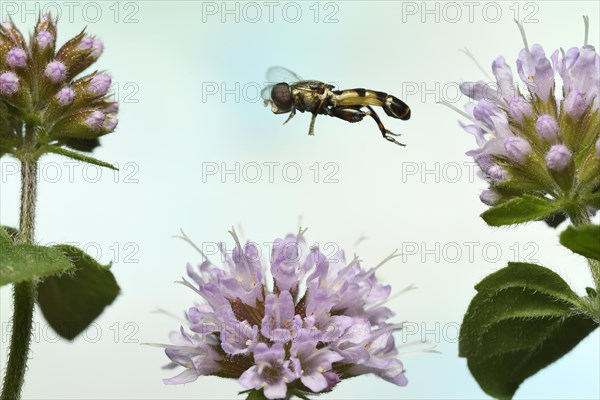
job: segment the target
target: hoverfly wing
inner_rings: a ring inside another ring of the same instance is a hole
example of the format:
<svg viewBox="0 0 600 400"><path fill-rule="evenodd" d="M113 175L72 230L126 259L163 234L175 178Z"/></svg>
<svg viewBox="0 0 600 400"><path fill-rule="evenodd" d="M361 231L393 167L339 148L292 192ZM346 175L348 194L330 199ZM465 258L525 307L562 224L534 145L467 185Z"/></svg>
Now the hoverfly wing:
<svg viewBox="0 0 600 400"><path fill-rule="evenodd" d="M266 86L262 89L261 93L261 97L266 100L269 100L271 97L271 92L273 85L283 82L290 83L303 80L301 77L292 71L284 67L279 66L275 66L269 68L266 73L267 82Z"/></svg>

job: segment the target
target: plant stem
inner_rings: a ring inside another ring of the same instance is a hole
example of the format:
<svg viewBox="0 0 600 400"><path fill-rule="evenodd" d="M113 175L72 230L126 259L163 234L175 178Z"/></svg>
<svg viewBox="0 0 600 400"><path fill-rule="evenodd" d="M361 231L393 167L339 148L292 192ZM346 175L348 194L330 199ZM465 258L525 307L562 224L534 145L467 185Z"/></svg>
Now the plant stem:
<svg viewBox="0 0 600 400"><path fill-rule="evenodd" d="M583 209L569 214L572 224L575 226L590 224L591 222L587 209ZM586 258L595 284L597 293L600 293L600 262L592 259Z"/></svg>
<svg viewBox="0 0 600 400"><path fill-rule="evenodd" d="M34 307L36 295L36 283L32 281L26 281L14 285L13 295L14 311L12 322L12 333L7 365L0 400L14 400L20 398L27 366L31 338ZM21 159L21 197L19 229L17 239L20 244L33 244L34 238L35 209L37 190L37 160L26 153ZM32 143L35 139L33 130L29 128L26 134L26 142Z"/></svg>

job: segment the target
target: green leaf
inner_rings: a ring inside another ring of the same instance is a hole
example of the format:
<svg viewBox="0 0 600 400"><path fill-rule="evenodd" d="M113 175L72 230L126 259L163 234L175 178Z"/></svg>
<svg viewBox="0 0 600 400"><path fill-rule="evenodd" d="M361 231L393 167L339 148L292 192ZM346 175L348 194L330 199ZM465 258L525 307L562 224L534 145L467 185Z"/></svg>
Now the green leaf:
<svg viewBox="0 0 600 400"><path fill-rule="evenodd" d="M4 229L0 229L1 233L0 245L1 249L0 256L0 286L12 283L17 283L34 279L62 273L73 268L73 266L67 257L59 250L49 247L21 244L17 245L13 243L10 235Z"/></svg>
<svg viewBox="0 0 600 400"><path fill-rule="evenodd" d="M560 234L560 243L574 252L583 256L600 261L600 226L589 224L576 227L570 226Z"/></svg>
<svg viewBox="0 0 600 400"><path fill-rule="evenodd" d="M7 232L9 236L12 240L12 242L16 242L17 238L18 231L15 228L7 226L0 226L1 230L3 230L6 234ZM0 234L1 235L2 235L1 231Z"/></svg>
<svg viewBox="0 0 600 400"><path fill-rule="evenodd" d="M476 287L478 292L471 302L461 327L459 343L459 356L467 358L469 369L481 387L488 395L498 398L511 398L523 381L566 354L598 326L593 320L582 315L580 309L580 299L560 276L545 267L522 263L511 263L506 267L484 278Z"/></svg>
<svg viewBox="0 0 600 400"><path fill-rule="evenodd" d="M115 170L118 170L118 168L109 163L94 158L78 152L55 146L49 145L41 147L38 151L39 156L46 153L52 153L61 155L77 160L85 162L91 164Z"/></svg>
<svg viewBox="0 0 600 400"><path fill-rule="evenodd" d="M63 252L75 265L75 273L51 277L44 280L38 287L38 303L45 318L55 331L64 338L71 340L84 330L103 312L104 308L112 303L119 293L120 289L113 275L109 270L110 265L104 266L78 248L66 245L56 245L56 249Z"/></svg>
<svg viewBox="0 0 600 400"><path fill-rule="evenodd" d="M262 389L260 390L253 390L247 391L246 390L247 394L246 400L268 400L267 398L264 394ZM243 393L245 392L239 392L241 393L239 394Z"/></svg>
<svg viewBox="0 0 600 400"><path fill-rule="evenodd" d="M538 196L528 195L524 195L521 197L514 198L489 209L480 215L489 226L499 226L517 224L531 221L544 219L550 216L560 210L559 203Z"/></svg>
<svg viewBox="0 0 600 400"><path fill-rule="evenodd" d="M6 247L13 245L13 238L6 228L4 226L0 226L0 246L8 246Z"/></svg>

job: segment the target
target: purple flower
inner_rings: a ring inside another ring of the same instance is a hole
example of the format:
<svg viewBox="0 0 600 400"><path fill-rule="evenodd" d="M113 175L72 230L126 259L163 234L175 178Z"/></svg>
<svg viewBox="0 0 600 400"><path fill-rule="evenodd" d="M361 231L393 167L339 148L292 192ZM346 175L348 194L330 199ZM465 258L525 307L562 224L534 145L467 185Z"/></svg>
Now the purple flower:
<svg viewBox="0 0 600 400"><path fill-rule="evenodd" d="M55 97L58 101L58 103L62 106L71 105L74 99L74 90L69 87L64 87L57 93Z"/></svg>
<svg viewBox="0 0 600 400"><path fill-rule="evenodd" d="M290 360L285 360L286 355L282 343L274 343L270 348L264 343L259 343L254 350L254 360L256 364L248 369L240 376L239 381L242 386L249 389L263 389L265 396L270 399L278 399L285 398L287 393L287 383L297 379L297 373L290 371Z"/></svg>
<svg viewBox="0 0 600 400"><path fill-rule="evenodd" d="M495 191L490 189L485 189L480 195L480 201L489 206L493 206L499 200L501 196Z"/></svg>
<svg viewBox="0 0 600 400"><path fill-rule="evenodd" d="M183 375L170 382L188 382L200 375L213 375L237 379L242 386L248 389L262 390L268 399L285 398L289 385L297 391L300 386L305 394L318 393L332 389L344 377L372 373L399 385L406 385L402 363L395 358L394 343L386 334L398 329L398 325L392 325L387 321L394 313L382 304L389 298L391 288L378 282L375 276L377 267L363 270L357 258L348 263L341 250L330 261L315 248L308 251L302 230L299 235L289 235L273 242L271 263L263 263L258 246L252 243L242 247L236 233L232 232L236 245L232 251L227 252L223 243L219 244L223 257L223 267L218 267L207 259L197 267L188 266L188 274L194 283L183 280L183 284L194 290L206 302L189 308L186 314L190 330L203 339L202 354L178 343L190 335L176 335L174 345L165 345L172 360L186 368ZM263 277L268 266L272 269L275 281L272 291ZM210 368L203 370L194 363L205 361ZM354 364L365 364L365 369L358 368L347 374ZM299 293L299 287L306 287L305 293ZM294 276L297 281L290 283L289 276ZM394 258L395 252L384 261ZM214 362L207 360L210 355Z"/></svg>
<svg viewBox="0 0 600 400"><path fill-rule="evenodd" d="M98 74L93 76L86 89L89 94L96 96L104 96L107 92L111 84L111 77L106 74Z"/></svg>
<svg viewBox="0 0 600 400"><path fill-rule="evenodd" d="M104 109L104 112L109 113L117 113L119 110L119 103L117 102L113 102Z"/></svg>
<svg viewBox="0 0 600 400"><path fill-rule="evenodd" d="M545 158L548 168L554 171L559 172L563 171L567 166L569 166L572 160L572 154L566 146L562 144L556 144L551 147Z"/></svg>
<svg viewBox="0 0 600 400"><path fill-rule="evenodd" d="M44 74L49 78L51 82L56 83L63 82L66 78L66 67L62 62L58 61L52 61L46 66Z"/></svg>
<svg viewBox="0 0 600 400"><path fill-rule="evenodd" d="M293 298L288 291L282 291L279 295L271 294L267 295L265 301L265 313L263 318L261 331L262 335L276 342L286 342L290 341L296 336L298 331L302 325L302 320L300 316L295 314L295 306Z"/></svg>
<svg viewBox="0 0 600 400"><path fill-rule="evenodd" d="M563 104L564 110L570 117L576 120L580 118L586 110L587 106L584 93L576 89L570 92L565 99Z"/></svg>
<svg viewBox="0 0 600 400"><path fill-rule="evenodd" d="M90 128L95 129L99 128L104 122L105 118L105 114L100 111L93 111L87 116L85 120L85 124L89 126Z"/></svg>
<svg viewBox="0 0 600 400"><path fill-rule="evenodd" d="M11 95L15 93L19 90L19 79L15 73L11 72L5 72L0 75L0 93L4 95Z"/></svg>
<svg viewBox="0 0 600 400"><path fill-rule="evenodd" d="M36 42L42 51L46 49L49 45L53 44L54 38L52 34L49 32L44 30L37 33L36 38Z"/></svg>
<svg viewBox="0 0 600 400"><path fill-rule="evenodd" d="M529 102L520 97L516 97L509 100L509 115L520 124L523 125L525 122L525 117L531 117L533 114L533 108Z"/></svg>
<svg viewBox="0 0 600 400"><path fill-rule="evenodd" d="M6 61L8 65L12 68L24 68L27 64L27 55L25 51L21 48L15 47L8 52L6 56Z"/></svg>
<svg viewBox="0 0 600 400"><path fill-rule="evenodd" d="M330 388L331 383L327 378L327 372L332 369L332 364L342 360L343 358L340 354L327 348L317 349L317 341L313 341L308 337L304 337L303 339L295 341L291 346L290 353L292 360L297 360L297 364L299 368L298 372L302 383L314 392L317 393Z"/></svg>
<svg viewBox="0 0 600 400"><path fill-rule="evenodd" d="M486 85L483 81L462 83L460 90L473 100L465 105L466 114L456 110L468 119L468 123L460 122L461 127L474 138L478 147L467 152L479 166L490 188L482 192L480 198L485 204L492 206L500 201L500 194L508 190L512 199L528 195L547 195L559 202L576 198L585 199L579 193L592 193L597 190L597 163L582 161L587 159L587 151L595 145L598 138L597 126L600 121L597 112L600 108L600 56L594 47L586 44L580 48L573 47L566 51L560 49L553 52L550 61L546 56L543 47L536 43L530 48L525 37L523 26L519 26L525 46L520 52L516 61L516 70L521 79L527 84L528 90L516 90L512 71L504 57L498 57L491 65L496 81L498 99L492 104L484 94ZM563 171L569 166L569 174L548 174L548 169L555 172ZM590 201L582 207L593 207ZM564 189L557 194L556 187ZM586 43L588 34L586 21ZM561 196L570 196L567 200Z"/></svg>
<svg viewBox="0 0 600 400"><path fill-rule="evenodd" d="M163 382L170 385L187 383L195 381L201 375L209 375L219 370L220 366L218 362L222 357L207 343L200 337L188 335L182 326L179 332L173 332L170 336L171 341L176 345L165 349L165 353L172 363L171 368L178 365L186 368L183 372L169 379L163 379Z"/></svg>
<svg viewBox="0 0 600 400"><path fill-rule="evenodd" d="M542 46L538 44L534 44L529 52L528 48L520 51L517 61L517 70L521 78L528 86L531 92L536 94L542 101L547 101L554 86L554 71L549 60L546 57Z"/></svg>
<svg viewBox="0 0 600 400"><path fill-rule="evenodd" d="M550 143L556 143L560 130L557 122L555 118L548 114L544 114L539 116L536 122L536 130L540 137L541 137L546 141Z"/></svg>
<svg viewBox="0 0 600 400"><path fill-rule="evenodd" d="M508 155L511 159L519 164L523 164L527 159L532 150L531 146L528 141L516 136L505 138L504 145Z"/></svg>

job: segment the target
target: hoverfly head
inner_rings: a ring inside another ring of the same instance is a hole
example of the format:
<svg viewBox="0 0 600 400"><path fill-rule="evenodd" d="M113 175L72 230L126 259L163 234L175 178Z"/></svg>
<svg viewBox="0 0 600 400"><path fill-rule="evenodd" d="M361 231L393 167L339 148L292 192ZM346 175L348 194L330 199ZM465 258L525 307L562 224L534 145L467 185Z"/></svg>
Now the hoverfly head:
<svg viewBox="0 0 600 400"><path fill-rule="evenodd" d="M274 104L277 108L279 112L289 112L292 108L292 99L291 90L290 86L286 83L277 83L272 87L271 94L271 99Z"/></svg>

